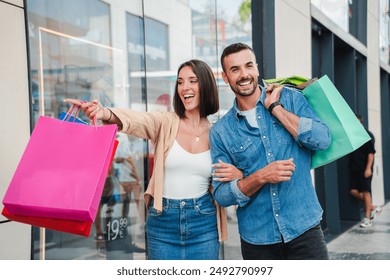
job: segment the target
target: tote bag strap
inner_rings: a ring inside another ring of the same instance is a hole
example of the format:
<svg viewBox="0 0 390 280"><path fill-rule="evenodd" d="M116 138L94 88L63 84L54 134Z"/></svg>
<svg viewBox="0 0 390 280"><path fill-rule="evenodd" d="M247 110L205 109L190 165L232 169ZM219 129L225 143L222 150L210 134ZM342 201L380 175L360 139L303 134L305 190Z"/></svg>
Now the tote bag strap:
<svg viewBox="0 0 390 280"><path fill-rule="evenodd" d="M71 119L72 119L74 123L79 114L81 109L81 106L72 104L68 111L66 113L62 121L71 121ZM95 115L91 121L91 125L97 127L97 120ZM79 102L84 103L86 102L82 100L78 100Z"/></svg>

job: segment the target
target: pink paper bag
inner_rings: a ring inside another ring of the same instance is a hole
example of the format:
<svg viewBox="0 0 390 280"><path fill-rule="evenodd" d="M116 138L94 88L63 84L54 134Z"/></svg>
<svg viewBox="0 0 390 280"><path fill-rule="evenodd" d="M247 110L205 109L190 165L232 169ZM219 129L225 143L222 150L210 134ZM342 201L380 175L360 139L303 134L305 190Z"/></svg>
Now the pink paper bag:
<svg viewBox="0 0 390 280"><path fill-rule="evenodd" d="M63 121L48 117L41 116L38 120L6 193L3 199L3 203L11 214L20 215L94 222L105 180L109 167L116 136L117 125L93 126Z"/></svg>
<svg viewBox="0 0 390 280"><path fill-rule="evenodd" d="M35 217L15 215L12 214L4 207L1 214L7 218L14 221L32 225L35 226L58 231L89 237L90 233L93 223L84 221L77 221L60 219L56 219L41 217Z"/></svg>

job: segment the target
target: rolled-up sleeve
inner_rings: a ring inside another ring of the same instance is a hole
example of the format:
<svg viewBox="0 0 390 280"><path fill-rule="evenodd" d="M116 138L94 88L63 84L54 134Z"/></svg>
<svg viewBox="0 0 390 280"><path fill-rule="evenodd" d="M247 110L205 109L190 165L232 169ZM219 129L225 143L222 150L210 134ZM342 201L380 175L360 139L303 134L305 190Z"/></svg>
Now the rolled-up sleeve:
<svg viewBox="0 0 390 280"><path fill-rule="evenodd" d="M298 134L295 139L299 145L303 146L311 150L324 150L328 148L331 142L331 136L330 131L328 127L318 116L301 92L289 88L285 88L286 95L292 95L290 99L285 99L285 101L289 106L289 110L300 118L299 123L298 130ZM293 102L289 104L289 102Z"/></svg>
<svg viewBox="0 0 390 280"><path fill-rule="evenodd" d="M238 179L225 183L213 184L214 188L213 194L216 200L221 206L226 207L233 205L243 206L249 202L250 198L249 198L242 193L239 189L237 185Z"/></svg>
<svg viewBox="0 0 390 280"><path fill-rule="evenodd" d="M317 118L318 119L314 119L303 117L301 117L299 122L298 133L297 141L302 145L309 149L314 150L324 150L328 148L331 142L331 138L329 128Z"/></svg>

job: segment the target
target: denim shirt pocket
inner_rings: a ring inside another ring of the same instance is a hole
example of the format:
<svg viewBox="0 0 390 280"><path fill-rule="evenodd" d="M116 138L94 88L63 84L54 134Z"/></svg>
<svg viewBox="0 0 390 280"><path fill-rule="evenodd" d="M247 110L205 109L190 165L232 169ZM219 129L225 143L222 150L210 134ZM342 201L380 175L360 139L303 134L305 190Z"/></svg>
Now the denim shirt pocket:
<svg viewBox="0 0 390 280"><path fill-rule="evenodd" d="M279 144L290 144L293 142L293 138L291 134L287 131L279 121L274 118L272 120L272 128L276 136L276 138Z"/></svg>
<svg viewBox="0 0 390 280"><path fill-rule="evenodd" d="M230 151L232 156L234 160L234 164L237 168L241 169L245 169L248 168L251 162L250 157L255 153L254 149L255 149L254 145L251 140L252 139L246 138L248 139L242 139L241 141L237 141L235 144L230 147Z"/></svg>

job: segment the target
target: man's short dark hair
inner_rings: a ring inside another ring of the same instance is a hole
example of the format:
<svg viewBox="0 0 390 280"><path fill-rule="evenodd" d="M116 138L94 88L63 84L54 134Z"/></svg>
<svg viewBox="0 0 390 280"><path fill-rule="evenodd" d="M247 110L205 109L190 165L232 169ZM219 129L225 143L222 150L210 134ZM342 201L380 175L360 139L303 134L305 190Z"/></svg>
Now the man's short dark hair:
<svg viewBox="0 0 390 280"><path fill-rule="evenodd" d="M226 47L225 48L221 56L221 63L223 71L225 72L224 59L227 56L231 54L239 52L246 49L250 50L254 55L254 52L252 48L244 43L234 43Z"/></svg>

